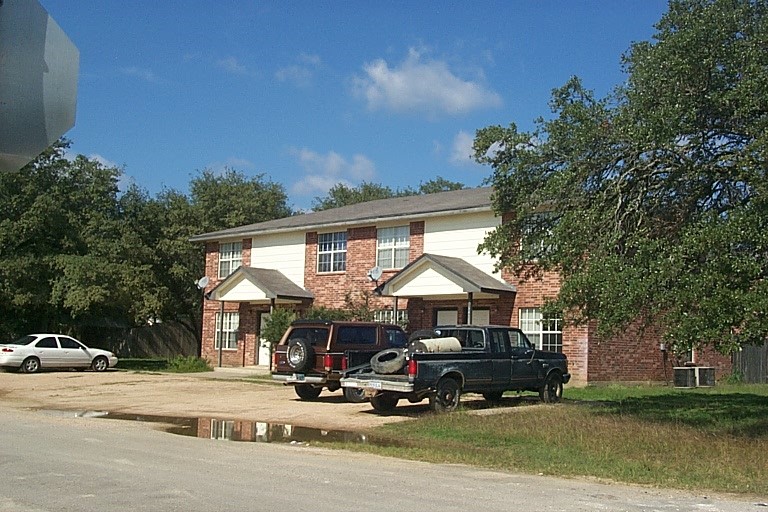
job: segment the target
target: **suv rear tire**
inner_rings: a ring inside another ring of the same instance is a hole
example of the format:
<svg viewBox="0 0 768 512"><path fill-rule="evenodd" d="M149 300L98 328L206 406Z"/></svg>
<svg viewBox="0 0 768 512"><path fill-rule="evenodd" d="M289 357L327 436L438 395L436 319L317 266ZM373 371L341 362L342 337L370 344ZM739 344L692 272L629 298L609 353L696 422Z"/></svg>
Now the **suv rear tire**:
<svg viewBox="0 0 768 512"><path fill-rule="evenodd" d="M302 372L313 368L314 364L314 350L307 340L300 338L289 340L286 355L288 364L295 372Z"/></svg>
<svg viewBox="0 0 768 512"><path fill-rule="evenodd" d="M322 388L317 387L307 384L300 384L295 386L295 392L301 399L306 400L314 400L318 398L321 393Z"/></svg>
<svg viewBox="0 0 768 512"><path fill-rule="evenodd" d="M359 388L353 388L345 387L343 392L346 400L351 403L361 403L367 401L363 390Z"/></svg>

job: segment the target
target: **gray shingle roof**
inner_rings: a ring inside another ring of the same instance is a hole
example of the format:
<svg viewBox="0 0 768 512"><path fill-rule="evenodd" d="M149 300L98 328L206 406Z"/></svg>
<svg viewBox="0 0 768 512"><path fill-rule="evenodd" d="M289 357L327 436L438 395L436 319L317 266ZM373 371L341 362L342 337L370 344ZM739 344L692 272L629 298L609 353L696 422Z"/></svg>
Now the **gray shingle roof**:
<svg viewBox="0 0 768 512"><path fill-rule="evenodd" d="M326 210L287 217L193 236L189 241L200 242L239 237L246 237L264 233L307 230L349 225L361 225L400 218L423 217L448 212L479 211L491 209L492 187L481 187L423 195L390 198L362 203Z"/></svg>

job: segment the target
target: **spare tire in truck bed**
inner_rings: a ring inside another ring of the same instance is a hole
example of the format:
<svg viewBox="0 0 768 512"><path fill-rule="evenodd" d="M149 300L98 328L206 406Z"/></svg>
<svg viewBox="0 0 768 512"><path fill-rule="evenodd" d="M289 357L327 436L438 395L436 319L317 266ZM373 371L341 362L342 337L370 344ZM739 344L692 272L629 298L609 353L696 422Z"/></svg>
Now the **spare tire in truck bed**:
<svg viewBox="0 0 768 512"><path fill-rule="evenodd" d="M371 367L374 372L381 374L392 374L397 372L404 367L406 360L405 349L393 348L381 351L373 356L370 361Z"/></svg>

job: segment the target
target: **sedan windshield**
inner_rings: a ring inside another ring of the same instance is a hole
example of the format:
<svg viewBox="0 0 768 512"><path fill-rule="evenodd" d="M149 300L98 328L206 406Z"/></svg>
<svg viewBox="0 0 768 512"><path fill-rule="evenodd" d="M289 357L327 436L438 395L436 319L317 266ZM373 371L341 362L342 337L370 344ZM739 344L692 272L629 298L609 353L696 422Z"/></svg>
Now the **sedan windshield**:
<svg viewBox="0 0 768 512"><path fill-rule="evenodd" d="M27 335L23 337L18 339L11 343L9 344L18 345L28 345L38 338L36 336L28 335Z"/></svg>

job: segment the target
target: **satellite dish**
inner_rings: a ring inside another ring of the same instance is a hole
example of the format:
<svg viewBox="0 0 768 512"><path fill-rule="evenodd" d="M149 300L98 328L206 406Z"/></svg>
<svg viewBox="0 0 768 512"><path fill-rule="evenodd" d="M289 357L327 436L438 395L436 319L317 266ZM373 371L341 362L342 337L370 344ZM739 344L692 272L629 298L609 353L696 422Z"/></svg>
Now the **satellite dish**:
<svg viewBox="0 0 768 512"><path fill-rule="evenodd" d="M381 278L383 271L381 267L377 266L374 267L368 271L367 276L373 281L377 281Z"/></svg>
<svg viewBox="0 0 768 512"><path fill-rule="evenodd" d="M207 276L205 276L201 278L196 282L197 289L203 289L207 286L209 282L209 278Z"/></svg>

